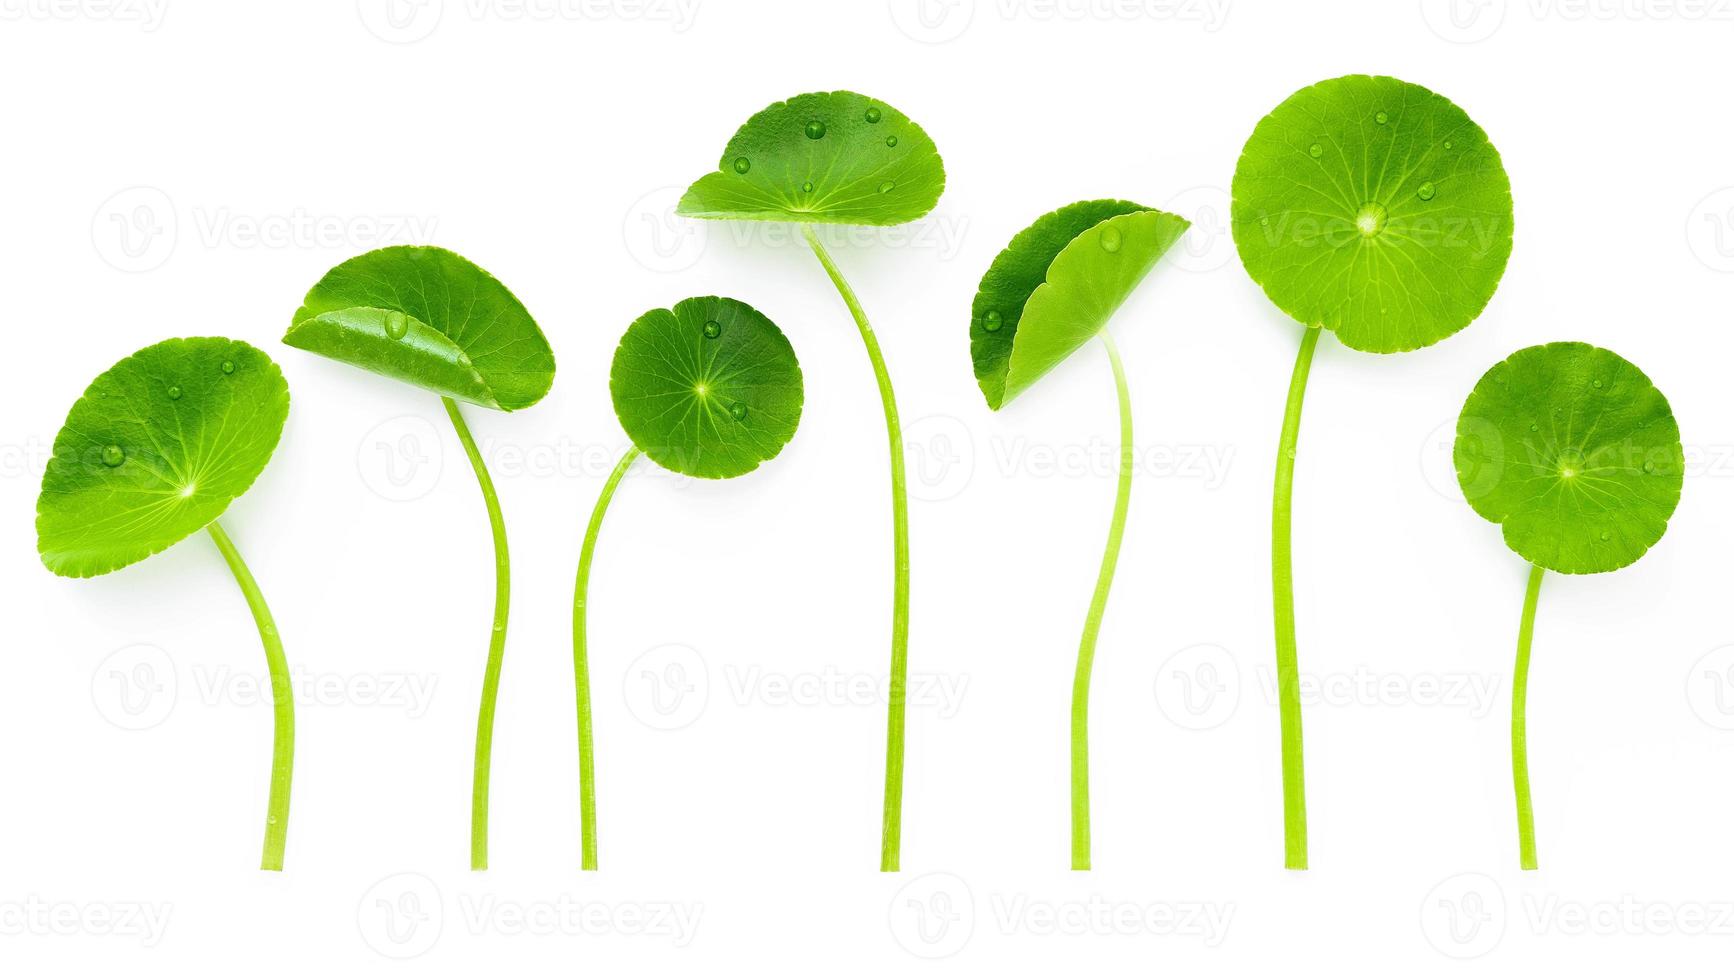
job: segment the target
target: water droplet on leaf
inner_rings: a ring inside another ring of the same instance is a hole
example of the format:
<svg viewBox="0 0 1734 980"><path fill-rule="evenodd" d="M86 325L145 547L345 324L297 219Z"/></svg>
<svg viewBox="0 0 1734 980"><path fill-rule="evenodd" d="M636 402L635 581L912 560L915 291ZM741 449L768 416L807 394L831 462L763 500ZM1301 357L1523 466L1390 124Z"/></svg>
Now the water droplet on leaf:
<svg viewBox="0 0 1734 980"><path fill-rule="evenodd" d="M1604 541L1609 541L1611 538L1611 532L1605 530L1600 533L1600 540Z"/></svg>
<svg viewBox="0 0 1734 980"><path fill-rule="evenodd" d="M877 189L879 193L887 193L895 188L895 181L887 180L880 184Z"/></svg>
<svg viewBox="0 0 1734 980"><path fill-rule="evenodd" d="M220 368L223 374L228 375L233 374L236 369L235 363L231 360L225 360L220 363Z"/></svg>
<svg viewBox="0 0 1734 980"><path fill-rule="evenodd" d="M825 124L821 121L815 119L810 121L806 124L804 132L807 137L812 140L817 140L823 138L827 130Z"/></svg>
<svg viewBox="0 0 1734 980"><path fill-rule="evenodd" d="M167 391L167 394L170 400L178 401L182 396L182 389L178 386L170 386Z"/></svg>
<svg viewBox="0 0 1734 980"><path fill-rule="evenodd" d="M706 338L715 339L720 336L722 329L719 322L711 320L704 323L702 329L703 334Z"/></svg>
<svg viewBox="0 0 1734 980"><path fill-rule="evenodd" d="M811 194L814 190L814 184L810 181L805 181L801 186L801 192Z"/></svg>
<svg viewBox="0 0 1734 980"><path fill-rule="evenodd" d="M748 416L748 408L744 403L736 402L730 408L730 415L737 422L742 421Z"/></svg>
<svg viewBox="0 0 1734 980"><path fill-rule="evenodd" d="M876 107L870 107L866 110L865 117L866 121L871 124L879 122L882 117L881 111Z"/></svg>
<svg viewBox="0 0 1734 980"><path fill-rule="evenodd" d="M894 135L890 136L887 136L885 140L885 145L888 147L894 147L898 145L898 138Z"/></svg>
<svg viewBox="0 0 1734 980"><path fill-rule="evenodd" d="M1380 125L1383 125L1387 123L1389 119L1388 113L1381 110L1376 113L1374 118L1376 123Z"/></svg>
<svg viewBox="0 0 1734 980"><path fill-rule="evenodd" d="M1431 201L1436 195L1436 186L1431 182L1423 182L1417 190L1417 196L1424 201Z"/></svg>
<svg viewBox="0 0 1734 980"><path fill-rule="evenodd" d="M1123 239L1121 231L1114 227L1103 228L1100 238L1100 244L1103 250L1112 253L1116 253L1120 250Z"/></svg>
<svg viewBox="0 0 1734 980"><path fill-rule="evenodd" d="M408 327L408 317L401 312L394 311L387 314L384 327L386 335L392 340L401 340L407 335Z"/></svg>
<svg viewBox="0 0 1734 980"><path fill-rule="evenodd" d="M1308 150L1310 156L1316 159L1322 157L1323 151L1322 145L1318 143L1312 143Z"/></svg>
<svg viewBox="0 0 1734 980"><path fill-rule="evenodd" d="M993 333L997 332L1003 328L1003 316L996 310L989 310L983 316L983 328L986 332Z"/></svg>
<svg viewBox="0 0 1734 980"><path fill-rule="evenodd" d="M736 158L733 162L733 168L737 174L745 174L751 169L751 163L749 159L743 156Z"/></svg>
<svg viewBox="0 0 1734 980"><path fill-rule="evenodd" d="M103 464L111 468L120 466L125 461L125 453L119 446L110 444L102 448L100 457Z"/></svg>

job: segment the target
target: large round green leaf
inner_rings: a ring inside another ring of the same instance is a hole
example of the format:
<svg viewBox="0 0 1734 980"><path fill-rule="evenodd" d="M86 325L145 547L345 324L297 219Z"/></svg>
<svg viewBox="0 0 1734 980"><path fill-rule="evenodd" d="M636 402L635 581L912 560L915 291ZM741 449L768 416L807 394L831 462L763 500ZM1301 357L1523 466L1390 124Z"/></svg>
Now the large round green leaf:
<svg viewBox="0 0 1734 980"><path fill-rule="evenodd" d="M1232 182L1231 230L1242 262L1273 303L1304 325L1329 327L1349 347L1378 354L1407 351L1433 344L1473 322L1493 295L1510 255L1513 225L1510 186L1499 155L1482 130L1456 105L1427 89L1394 78L1353 75L1321 82L1296 92L1259 122L1245 145Z"/></svg>
<svg viewBox="0 0 1734 980"><path fill-rule="evenodd" d="M1466 497L1478 514L1502 526L1505 543L1529 562L1563 574L1612 571L1633 563L1661 538L1680 497L1684 462L1679 430L1664 396L1637 367L1610 351L1582 343L1554 343L1520 350L1490 369L1475 386L1460 415L1454 451L1455 467Z"/></svg>
<svg viewBox="0 0 1734 980"><path fill-rule="evenodd" d="M1190 223L1175 215L1117 199L1076 202L1040 217L1012 240L986 271L972 305L970 333L975 375L990 407L997 410L1095 336L1167 249L1179 239Z"/></svg>
<svg viewBox="0 0 1734 980"><path fill-rule="evenodd" d="M943 165L935 145L919 126L885 103L852 92L806 93L773 105L750 118L729 141L717 169L692 184L678 204L677 213L695 218L789 221L889 226L920 218L934 207L946 183Z"/></svg>
<svg viewBox="0 0 1734 980"><path fill-rule="evenodd" d="M70 577L97 576L142 560L205 528L254 482L277 445L288 412L289 392L280 370L264 352L234 339L208 337L168 340L139 351L101 374L74 404L57 438L43 479L36 522L39 554L50 571Z"/></svg>
<svg viewBox="0 0 1734 980"><path fill-rule="evenodd" d="M434 247L396 246L365 253L334 267L310 290L283 340L286 344L338 360L466 402L508 411L529 407L547 394L554 376L554 357L545 336L518 299L489 273L454 252Z"/></svg>
<svg viewBox="0 0 1734 980"><path fill-rule="evenodd" d="M681 474L707 478L727 478L744 474L777 455L797 430L803 399L802 374L790 342L772 321L744 302L727 298L701 297L683 300L672 308L649 311L630 325L614 353L609 386L617 416L635 445L656 462Z"/></svg>

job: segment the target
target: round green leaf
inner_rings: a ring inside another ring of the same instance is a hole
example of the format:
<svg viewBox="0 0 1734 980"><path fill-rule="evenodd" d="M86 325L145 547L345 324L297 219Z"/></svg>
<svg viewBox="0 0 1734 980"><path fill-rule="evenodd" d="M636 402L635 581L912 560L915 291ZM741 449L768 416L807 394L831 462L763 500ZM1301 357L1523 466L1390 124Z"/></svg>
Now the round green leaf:
<svg viewBox="0 0 1734 980"><path fill-rule="evenodd" d="M39 554L54 573L78 578L105 574L148 557L205 528L254 482L278 443L288 413L289 391L279 368L264 352L237 340L205 337L167 340L137 352L100 375L73 406L57 438L43 480L36 521Z"/></svg>
<svg viewBox="0 0 1734 980"><path fill-rule="evenodd" d="M1184 218L1125 201L1097 200L1074 203L1042 216L1012 240L986 271L973 302L970 328L971 354L978 383L991 408L998 410L1097 334L1164 253L1180 238L1190 224Z"/></svg>
<svg viewBox="0 0 1734 980"><path fill-rule="evenodd" d="M889 105L852 92L807 93L773 105L753 116L729 141L717 169L692 184L678 204L677 213L695 218L788 221L866 225L892 225L919 219L934 207L946 183L943 165L935 145L920 127Z"/></svg>
<svg viewBox="0 0 1734 980"><path fill-rule="evenodd" d="M489 273L454 252L434 247L396 246L365 253L334 267L310 290L284 338L284 343L467 402L510 412L538 402L551 389L555 360L545 336L518 299Z"/></svg>
<svg viewBox="0 0 1734 980"><path fill-rule="evenodd" d="M1520 350L1490 369L1475 386L1460 415L1454 449L1455 468L1468 502L1481 516L1502 526L1505 542L1525 560L1553 571L1576 574L1611 571L1633 563L1661 538L1680 497L1684 464L1680 433L1665 397L1636 366L1610 351L1582 343L1554 343Z"/></svg>
<svg viewBox="0 0 1734 980"><path fill-rule="evenodd" d="M803 400L802 373L789 341L773 322L746 303L727 298L703 297L683 300L671 309L651 310L633 322L621 339L613 359L609 384L616 413L630 438L652 460L673 471L694 477L725 478L743 475L778 454L796 431Z"/></svg>
<svg viewBox="0 0 1734 980"><path fill-rule="evenodd" d="M1404 352L1436 343L1474 321L1492 297L1510 255L1513 223L1510 186L1499 155L1482 130L1455 104L1423 87L1387 77L1354 75L1321 82L1296 92L1259 122L1245 145L1232 182L1232 234L1243 265L1273 303L1302 324L1332 329L1348 347L1375 353Z"/></svg>

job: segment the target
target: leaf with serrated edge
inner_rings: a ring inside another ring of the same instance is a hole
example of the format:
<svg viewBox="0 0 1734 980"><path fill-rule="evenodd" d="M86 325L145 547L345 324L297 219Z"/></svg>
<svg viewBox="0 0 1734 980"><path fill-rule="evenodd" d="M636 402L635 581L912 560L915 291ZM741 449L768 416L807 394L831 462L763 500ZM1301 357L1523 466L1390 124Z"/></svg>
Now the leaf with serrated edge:
<svg viewBox="0 0 1734 980"><path fill-rule="evenodd" d="M678 204L677 213L694 218L783 221L867 225L892 225L917 220L935 206L945 184L943 164L934 143L919 126L888 104L853 92L807 93L773 105L752 116L729 141L716 171L705 175L691 185Z"/></svg>
<svg viewBox="0 0 1734 980"><path fill-rule="evenodd" d="M748 473L778 454L797 429L803 401L802 375L791 344L771 320L744 302L720 297L695 297L642 315L626 330L613 357L609 387L618 418L631 439L650 459L675 472L702 478L728 478Z"/></svg>
<svg viewBox="0 0 1734 980"><path fill-rule="evenodd" d="M1681 493L1684 462L1679 430L1665 397L1636 366L1610 351L1583 343L1563 342L1522 349L1489 370L1476 385L1460 413L1453 461L1467 500L1479 515L1501 526L1506 544L1529 562L1557 572L1572 574L1606 572L1634 563L1662 537Z"/></svg>
<svg viewBox="0 0 1734 980"><path fill-rule="evenodd" d="M57 438L43 478L36 519L39 552L45 565L56 574L78 578L104 574L144 559L205 528L253 483L273 454L288 415L289 393L280 369L265 353L243 342L217 337L166 340L139 351L102 373L74 404Z"/></svg>
<svg viewBox="0 0 1734 980"><path fill-rule="evenodd" d="M1244 147L1233 178L1231 220L1234 241L1245 268L1274 304L1302 324L1332 329L1347 347L1369 352L1392 353L1426 347L1462 329L1479 315L1494 293L1510 255L1513 223L1510 185L1498 153L1480 127L1449 99L1396 78L1353 75L1317 83L1293 94L1258 123Z"/></svg>
<svg viewBox="0 0 1734 980"><path fill-rule="evenodd" d="M554 374L554 358L546 338L520 301L494 277L458 254L435 247L395 246L364 253L331 269L308 293L284 339L285 343L450 397L489 408L513 411L535 404L550 390Z"/></svg>
<svg viewBox="0 0 1734 980"><path fill-rule="evenodd" d="M1121 200L1081 201L1044 215L1013 239L984 275L971 309L971 351L978 383L991 408L998 410L1097 334L1160 258L1183 235L1190 222L1177 216ZM994 330L990 313L1000 318Z"/></svg>

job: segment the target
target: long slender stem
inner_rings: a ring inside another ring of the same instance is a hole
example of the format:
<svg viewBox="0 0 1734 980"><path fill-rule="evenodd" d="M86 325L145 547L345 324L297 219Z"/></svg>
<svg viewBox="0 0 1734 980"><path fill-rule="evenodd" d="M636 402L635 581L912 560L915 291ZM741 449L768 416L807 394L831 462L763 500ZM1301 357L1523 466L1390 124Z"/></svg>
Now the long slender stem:
<svg viewBox="0 0 1734 980"><path fill-rule="evenodd" d="M1296 647L1291 544L1291 511L1293 472L1304 396L1313 354L1323 329L1313 326L1304 331L1289 387L1276 466L1272 519L1272 579L1282 758L1285 853L1285 869L1301 870L1307 869L1307 827L1298 662Z"/></svg>
<svg viewBox="0 0 1734 980"><path fill-rule="evenodd" d="M803 225L804 236L844 301L857 326L872 365L881 398L889 442L894 566L892 634L882 832L881 871L899 871L903 782L907 668L909 576L908 517L904 449L893 389L876 337L854 293L810 226Z"/></svg>
<svg viewBox="0 0 1734 980"><path fill-rule="evenodd" d="M1126 376L1117 348L1105 328L1099 335L1107 351L1114 378L1119 411L1121 447L1116 496L1108 537L1080 644L1074 678L1071 715L1072 862L1072 870L1089 870L1091 866L1088 743L1088 699L1095 647L1118 560L1128 510L1133 468L1133 434L1131 408Z"/></svg>
<svg viewBox="0 0 1734 980"><path fill-rule="evenodd" d="M451 398L442 398L442 402L476 475L488 514L493 542L496 584L494 612L477 724L472 791L471 870L485 870L488 865L488 816L491 754L495 709L506 638L510 593L509 555L503 517L493 483L481 455L456 403Z"/></svg>
<svg viewBox="0 0 1734 980"><path fill-rule="evenodd" d="M1535 618L1544 568L1535 564L1529 574L1521 617L1513 679L1511 729L1513 778L1516 798L1521 868L1525 870L1537 870L1534 818L1529 781L1526 736L1526 704L1528 672Z"/></svg>
<svg viewBox="0 0 1734 980"><path fill-rule="evenodd" d="M592 713L587 655L587 593L594 550L607 509L618 486L633 462L641 454L637 446L627 450L607 479L596 502L583 540L577 569L573 609L573 640L578 736L581 825L581 870L591 871L597 869L596 816L594 781L594 747L592 731Z"/></svg>
<svg viewBox="0 0 1734 980"><path fill-rule="evenodd" d="M276 625L262 593L235 545L216 521L206 527L230 569L254 617L265 653L272 691L274 717L272 762L265 833L261 861L261 870L282 871L288 826L294 749L294 718L293 695L287 662Z"/></svg>

